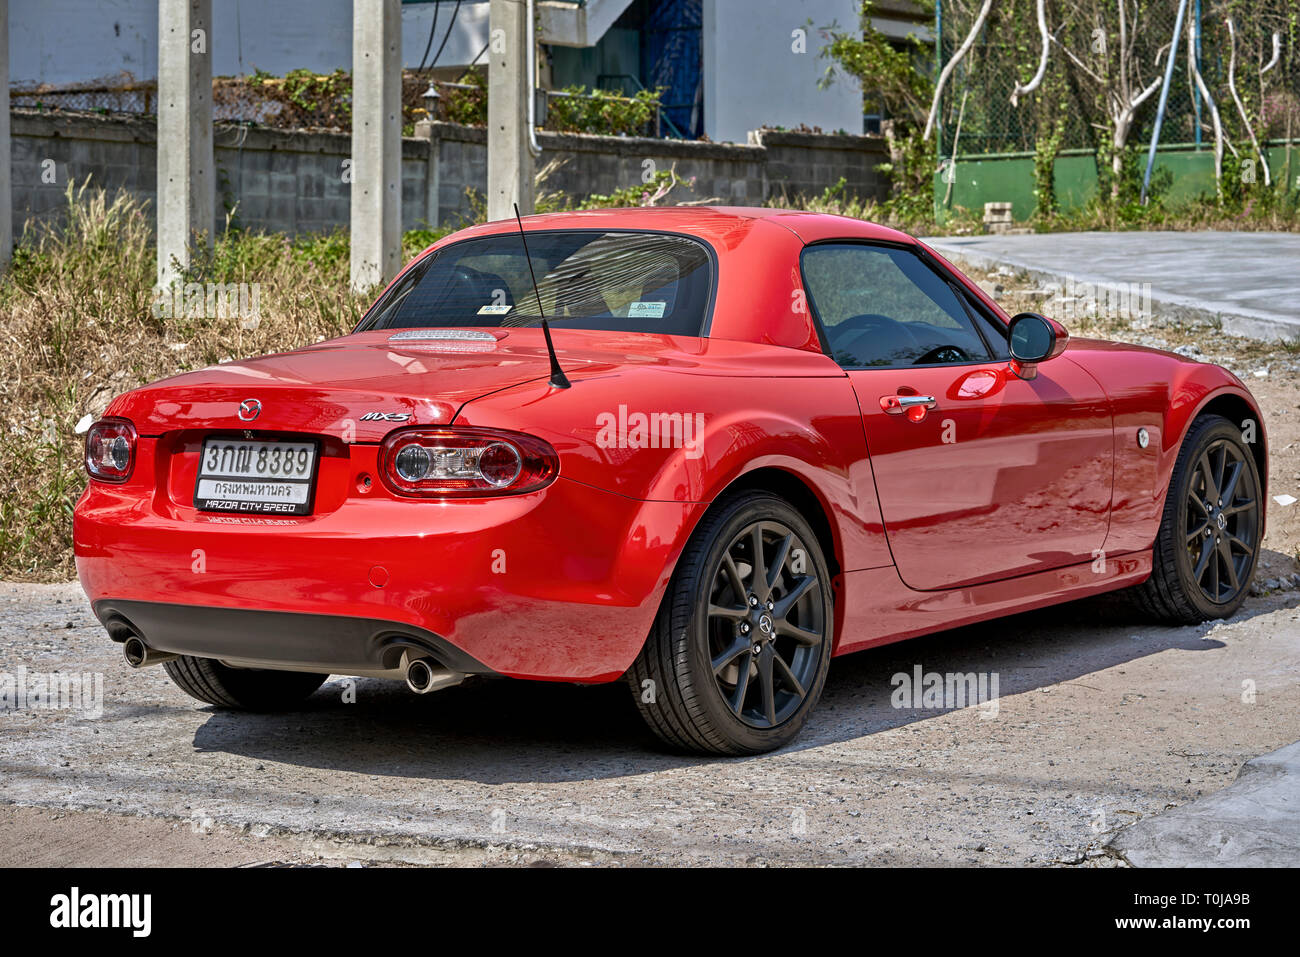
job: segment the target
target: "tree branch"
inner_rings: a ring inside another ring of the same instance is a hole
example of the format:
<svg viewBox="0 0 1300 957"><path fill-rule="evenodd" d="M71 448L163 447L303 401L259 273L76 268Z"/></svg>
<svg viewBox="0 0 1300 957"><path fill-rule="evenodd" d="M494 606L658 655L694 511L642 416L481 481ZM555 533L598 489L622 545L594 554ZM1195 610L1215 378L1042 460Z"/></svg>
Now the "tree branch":
<svg viewBox="0 0 1300 957"><path fill-rule="evenodd" d="M1103 86L1105 85L1105 80L1093 71L1071 51L1054 36L1050 40L1057 45L1076 66L1095 82Z"/></svg>
<svg viewBox="0 0 1300 957"><path fill-rule="evenodd" d="M1187 39L1189 64L1198 89L1205 100L1210 111L1215 135L1215 169L1216 189L1221 200L1222 198L1222 167L1224 142L1222 126L1218 110L1196 62L1195 40L1196 28L1193 21L1189 19Z"/></svg>
<svg viewBox="0 0 1300 957"><path fill-rule="evenodd" d="M1016 85L1010 97L1010 101L1013 106L1018 105L1019 96L1033 92L1041 83L1044 76L1048 61L1049 47L1049 34L1046 21L1045 6L1045 0L1036 0L1037 20L1040 33L1042 46L1038 68L1034 75L1026 85Z"/></svg>
<svg viewBox="0 0 1300 957"><path fill-rule="evenodd" d="M985 0L972 27L965 40L943 68L936 83L934 94L922 137L923 142L928 140L933 129L943 90L950 75L954 68L964 57L972 46L990 11L993 0Z"/></svg>
<svg viewBox="0 0 1300 957"><path fill-rule="evenodd" d="M1271 177L1266 155L1260 148L1259 143L1242 101L1235 87L1235 61L1236 57L1235 34L1235 27L1233 19L1229 16L1225 21L1228 28L1230 39L1230 53L1228 69L1228 87L1250 139L1263 168L1265 186L1271 186Z"/></svg>
<svg viewBox="0 0 1300 957"><path fill-rule="evenodd" d="M1272 35L1272 56L1268 63L1259 71L1261 76L1269 71L1279 62L1281 49L1280 42L1280 33L1274 32Z"/></svg>

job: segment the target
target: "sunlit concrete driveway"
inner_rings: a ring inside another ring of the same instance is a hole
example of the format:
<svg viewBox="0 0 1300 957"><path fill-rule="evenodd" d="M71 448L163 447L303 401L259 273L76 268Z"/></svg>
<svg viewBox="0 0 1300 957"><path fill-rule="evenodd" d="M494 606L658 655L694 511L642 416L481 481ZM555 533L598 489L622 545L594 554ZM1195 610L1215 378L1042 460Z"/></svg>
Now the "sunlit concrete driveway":
<svg viewBox="0 0 1300 957"><path fill-rule="evenodd" d="M1026 271L1043 281L1151 285L1152 304L1166 314L1183 312L1197 319L1218 318L1226 332L1269 339L1300 336L1300 233L1204 232L1101 232L933 238L925 241L954 262L979 267L1006 265Z"/></svg>

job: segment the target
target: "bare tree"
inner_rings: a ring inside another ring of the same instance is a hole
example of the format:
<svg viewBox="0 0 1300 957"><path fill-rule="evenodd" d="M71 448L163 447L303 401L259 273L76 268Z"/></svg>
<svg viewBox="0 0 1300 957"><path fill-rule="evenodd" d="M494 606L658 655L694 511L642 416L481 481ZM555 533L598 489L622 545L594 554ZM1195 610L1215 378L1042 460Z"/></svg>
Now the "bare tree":
<svg viewBox="0 0 1300 957"><path fill-rule="evenodd" d="M1210 112L1215 138L1215 172L1216 192L1221 200L1223 196L1222 183L1222 171L1225 142L1236 156L1236 150L1225 136L1220 115L1215 102L1197 64L1195 46L1197 28L1193 20L1189 20L1187 28L1187 39L1189 68L1198 89Z"/></svg>
<svg viewBox="0 0 1300 957"><path fill-rule="evenodd" d="M1142 51L1151 44L1138 42L1143 39L1144 27L1140 22L1140 5L1138 0L1115 0L1118 17L1118 42L1114 49L1108 41L1104 2L1096 2L1091 19L1094 25L1087 60L1072 50L1066 42L1053 35L1050 41L1061 50L1083 78L1092 83L1102 96L1109 121L1110 144L1110 164L1112 176L1112 200L1119 197L1124 153L1137 111L1161 86L1158 69L1161 59L1171 49L1168 43L1158 47L1150 67L1156 76L1149 84L1143 81Z"/></svg>
<svg viewBox="0 0 1300 957"><path fill-rule="evenodd" d="M1261 148L1248 114L1236 87L1235 72L1237 47L1236 40L1236 29L1233 19L1230 15L1225 21L1229 34L1230 41L1229 46L1228 88L1249 138L1262 165L1265 186L1271 185L1271 175L1266 153Z"/></svg>

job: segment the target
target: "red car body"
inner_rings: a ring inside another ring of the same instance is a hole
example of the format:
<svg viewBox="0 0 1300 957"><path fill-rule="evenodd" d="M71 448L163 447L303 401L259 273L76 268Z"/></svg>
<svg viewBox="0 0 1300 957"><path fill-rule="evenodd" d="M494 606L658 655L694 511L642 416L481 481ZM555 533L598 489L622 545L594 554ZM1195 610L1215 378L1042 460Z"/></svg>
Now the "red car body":
<svg viewBox="0 0 1300 957"><path fill-rule="evenodd" d="M1026 380L1007 362L845 371L826 354L805 296L799 256L810 245L838 239L923 248L905 234L864 222L803 212L721 208L655 208L554 214L524 219L525 230L608 229L664 231L696 237L716 256L716 282L706 337L554 328L555 352L573 387L557 390L548 381L548 354L540 328L493 329L491 341L394 343L388 330L357 333L290 352L182 374L117 397L106 415L131 422L138 436L131 474L120 484L91 480L75 511L75 560L85 592L116 639L138 631L159 651L346 674L380 672L393 666L386 652L406 641L428 642L451 667L525 679L606 682L624 675L642 647L686 543L718 496L739 486L775 490L799 507L821 538L834 582L834 655L1131 585L1151 574L1153 545L1179 445L1195 416L1213 410L1236 422L1261 418L1243 382L1220 368L1159 351L1077 338ZM559 477L538 492L429 501L404 497L379 480L381 443L391 431L416 424L514 430L544 439L558 453ZM263 435L311 436L320 442L319 474L311 515L281 518L215 514L194 508L200 441L214 431ZM598 415L666 412L703 415L703 434L694 448L601 447ZM931 251L927 253L961 290L1004 324L1009 319L992 298ZM919 419L885 410L882 399L916 394L937 396L937 408ZM430 248L518 230L508 221L465 229ZM238 406L251 397L262 403L256 423L240 421ZM1261 424L1255 451L1262 476L1267 462Z"/></svg>

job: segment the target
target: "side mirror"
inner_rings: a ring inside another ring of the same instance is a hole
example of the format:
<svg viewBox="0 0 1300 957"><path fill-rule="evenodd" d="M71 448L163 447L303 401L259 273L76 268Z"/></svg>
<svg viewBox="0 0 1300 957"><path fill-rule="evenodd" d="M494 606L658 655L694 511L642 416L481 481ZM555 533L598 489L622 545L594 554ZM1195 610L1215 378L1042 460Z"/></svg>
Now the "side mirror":
<svg viewBox="0 0 1300 957"><path fill-rule="evenodd" d="M1009 327L1009 347L1012 359L1012 369L1021 379L1033 379L1037 373L1037 364L1059 356L1066 348L1070 334L1060 323L1038 314L1025 312L1015 315Z"/></svg>

